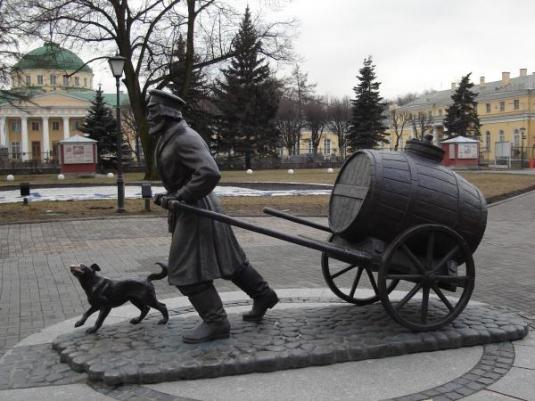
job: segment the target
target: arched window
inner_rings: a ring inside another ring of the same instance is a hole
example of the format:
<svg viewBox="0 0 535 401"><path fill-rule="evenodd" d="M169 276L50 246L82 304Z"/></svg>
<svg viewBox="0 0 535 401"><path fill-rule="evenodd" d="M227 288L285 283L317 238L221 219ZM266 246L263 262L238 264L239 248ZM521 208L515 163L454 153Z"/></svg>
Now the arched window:
<svg viewBox="0 0 535 401"><path fill-rule="evenodd" d="M491 147L491 135L490 131L486 131L485 138L485 142L486 150L489 151L490 151Z"/></svg>
<svg viewBox="0 0 535 401"><path fill-rule="evenodd" d="M499 132L499 142L505 142L505 137L504 132L505 131L501 130Z"/></svg>

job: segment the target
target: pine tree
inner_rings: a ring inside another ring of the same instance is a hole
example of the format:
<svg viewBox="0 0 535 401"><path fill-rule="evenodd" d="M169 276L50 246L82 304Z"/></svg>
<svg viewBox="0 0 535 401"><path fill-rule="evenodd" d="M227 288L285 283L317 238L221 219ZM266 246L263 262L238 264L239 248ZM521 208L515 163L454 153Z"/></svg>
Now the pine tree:
<svg viewBox="0 0 535 401"><path fill-rule="evenodd" d="M103 93L100 87L96 92L95 100L94 99L86 117L80 129L81 132L87 134L92 139L96 140L99 143L97 143L99 166L102 167L101 155L106 154L116 154L116 143L117 139L116 132L116 121L113 116L112 111L105 103L102 94Z"/></svg>
<svg viewBox="0 0 535 401"><path fill-rule="evenodd" d="M347 141L352 150L373 148L382 143L386 142L385 138L386 134L385 131L387 127L383 123L385 118L383 114L386 106L379 94L379 89L380 83L376 82L375 67L372 63L372 58L371 56L364 60L364 66L360 69L357 77L360 82L357 86L353 88L357 98L351 100L352 104L352 118L350 131L347 138Z"/></svg>
<svg viewBox="0 0 535 401"><path fill-rule="evenodd" d="M470 89L475 85L469 81L471 73L462 77L460 84L451 97L453 104L447 109L447 113L443 123L448 130L448 137L460 135L470 137L478 137L480 134L480 123L477 111L477 102L476 100L477 94Z"/></svg>
<svg viewBox="0 0 535 401"><path fill-rule="evenodd" d="M267 155L274 155L279 144L278 134L274 125L280 97L279 82L272 76L269 66L260 55L262 43L252 22L249 8L247 7L238 32L233 42L233 56L227 69L222 70L223 79L217 81L214 91L216 104L221 114L219 127L218 150L223 151L232 151L245 157L245 169L251 168L251 161L254 154Z"/></svg>

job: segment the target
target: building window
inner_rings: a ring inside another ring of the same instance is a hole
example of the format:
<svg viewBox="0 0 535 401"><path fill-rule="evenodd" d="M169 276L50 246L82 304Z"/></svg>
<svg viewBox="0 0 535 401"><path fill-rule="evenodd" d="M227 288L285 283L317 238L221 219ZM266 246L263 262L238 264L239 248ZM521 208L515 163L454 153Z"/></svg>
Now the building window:
<svg viewBox="0 0 535 401"><path fill-rule="evenodd" d="M505 131L501 130L499 132L499 142L505 142L505 137L504 132Z"/></svg>
<svg viewBox="0 0 535 401"><path fill-rule="evenodd" d="M307 142L308 148L308 152L306 153L311 154L313 153L313 144L312 140L308 140Z"/></svg>
<svg viewBox="0 0 535 401"><path fill-rule="evenodd" d="M57 158L58 152L58 148L59 142L57 141L52 141L52 144L50 154L50 158L53 159Z"/></svg>
<svg viewBox="0 0 535 401"><path fill-rule="evenodd" d="M513 146L515 147L519 147L520 145L520 133L518 129L516 129L514 130L513 141Z"/></svg>
<svg viewBox="0 0 535 401"><path fill-rule="evenodd" d="M11 123L11 132L16 133L20 133L21 131L21 125L19 120L12 120Z"/></svg>
<svg viewBox="0 0 535 401"><path fill-rule="evenodd" d="M29 86L31 85L31 76L27 75L26 78L26 85Z"/></svg>
<svg viewBox="0 0 535 401"><path fill-rule="evenodd" d="M487 151L490 151L491 147L491 135L490 131L487 131L485 136L486 148Z"/></svg>
<svg viewBox="0 0 535 401"><path fill-rule="evenodd" d="M431 120L432 118L432 111L428 111L428 119Z"/></svg>
<svg viewBox="0 0 535 401"><path fill-rule="evenodd" d="M60 125L59 121L53 121L52 124L52 130L55 131L59 131L60 127Z"/></svg>
<svg viewBox="0 0 535 401"><path fill-rule="evenodd" d="M331 140L326 138L324 140L324 155L330 155L331 153Z"/></svg>
<svg viewBox="0 0 535 401"><path fill-rule="evenodd" d="M69 78L68 76L64 76L63 79L63 86L68 87L69 85Z"/></svg>
<svg viewBox="0 0 535 401"><path fill-rule="evenodd" d="M491 112L491 105L490 103L486 103L486 112L489 113Z"/></svg>
<svg viewBox="0 0 535 401"><path fill-rule="evenodd" d="M443 114L443 110L441 109L438 110L439 116L442 116Z"/></svg>
<svg viewBox="0 0 535 401"><path fill-rule="evenodd" d="M87 87L87 78L84 78L84 87L88 88Z"/></svg>
<svg viewBox="0 0 535 401"><path fill-rule="evenodd" d="M520 108L519 99L515 99L514 102L514 110L518 110Z"/></svg>
<svg viewBox="0 0 535 401"><path fill-rule="evenodd" d="M52 74L51 76L50 74L50 84L51 86L55 86L56 84L56 76Z"/></svg>
<svg viewBox="0 0 535 401"><path fill-rule="evenodd" d="M42 75L38 75L37 78L37 83L38 85L42 85L43 83L43 77Z"/></svg>
<svg viewBox="0 0 535 401"><path fill-rule="evenodd" d="M78 87L79 87L80 83L79 77L75 77L75 86Z"/></svg>
<svg viewBox="0 0 535 401"><path fill-rule="evenodd" d="M75 120L75 129L78 130L79 130L79 129L81 126L82 125L80 120Z"/></svg>
<svg viewBox="0 0 535 401"><path fill-rule="evenodd" d="M31 122L31 130L34 131L39 131L40 127L38 126L40 125L39 122L33 121L35 122Z"/></svg>
<svg viewBox="0 0 535 401"><path fill-rule="evenodd" d="M11 142L11 158L14 159L19 160L21 157L21 151L20 142Z"/></svg>
<svg viewBox="0 0 535 401"><path fill-rule="evenodd" d="M500 107L500 111L503 111L501 112L505 111L505 102L500 102L500 106L498 107Z"/></svg>

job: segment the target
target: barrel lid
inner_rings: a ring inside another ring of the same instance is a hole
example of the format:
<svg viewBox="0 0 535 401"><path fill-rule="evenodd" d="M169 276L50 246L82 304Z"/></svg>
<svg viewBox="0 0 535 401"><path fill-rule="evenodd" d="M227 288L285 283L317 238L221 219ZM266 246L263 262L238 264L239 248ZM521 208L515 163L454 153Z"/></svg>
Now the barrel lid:
<svg viewBox="0 0 535 401"><path fill-rule="evenodd" d="M428 134L423 140L415 139L417 138L410 139L407 143L405 148L405 152L414 155L422 157L438 163L442 161L444 154L444 150L437 146L433 145L432 141L433 137Z"/></svg>

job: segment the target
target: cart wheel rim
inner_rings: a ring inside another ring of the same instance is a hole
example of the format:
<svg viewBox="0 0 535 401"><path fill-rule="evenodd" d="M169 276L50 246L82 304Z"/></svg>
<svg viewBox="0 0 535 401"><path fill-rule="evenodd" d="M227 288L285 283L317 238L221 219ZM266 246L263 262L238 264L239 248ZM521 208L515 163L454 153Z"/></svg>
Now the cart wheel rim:
<svg viewBox="0 0 535 401"><path fill-rule="evenodd" d="M414 331L424 331L437 329L453 321L466 307L474 288L475 268L471 252L465 240L455 231L445 225L425 224L410 228L396 237L385 250L379 270L378 287L381 300L388 314L400 324ZM400 280L402 283L411 287L399 301L391 299L387 289L386 281L394 278ZM461 288L461 294L457 297L448 297L443 289L449 287ZM457 270L456 274L450 273L449 268L454 265ZM402 259L409 265L398 264ZM418 248L419 252L410 248Z"/></svg>
<svg viewBox="0 0 535 401"><path fill-rule="evenodd" d="M346 263L330 257L327 253L322 253L321 263L323 276L327 284L333 293L344 301L360 306L372 304L380 300L378 293L378 273L374 272L370 267L357 264ZM394 290L400 280L389 280L385 290L389 293ZM373 291L375 295L367 296L361 294L363 287ZM344 264L341 266L335 266L329 260ZM334 236L330 237L329 242L333 242Z"/></svg>

